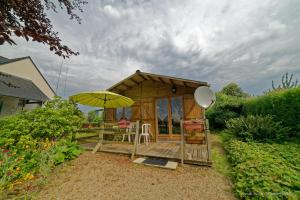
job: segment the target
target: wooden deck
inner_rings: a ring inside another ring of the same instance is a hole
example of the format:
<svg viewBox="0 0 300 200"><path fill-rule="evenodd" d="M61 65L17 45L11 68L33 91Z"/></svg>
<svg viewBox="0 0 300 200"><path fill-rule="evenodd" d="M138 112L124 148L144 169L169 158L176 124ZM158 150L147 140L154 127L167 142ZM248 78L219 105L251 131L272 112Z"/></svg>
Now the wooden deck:
<svg viewBox="0 0 300 200"><path fill-rule="evenodd" d="M154 157L159 158L165 158L176 161L180 161L180 142L157 142L155 143L151 143L148 145L143 144L137 145L137 150L135 155L138 156ZM208 161L207 147L206 145L190 144L185 144L184 164L185 163L210 166L212 161ZM124 143L120 142L109 142L105 141L102 145L100 152L119 153L124 154L131 155L133 150L133 144L125 142ZM86 149L91 150L96 146L96 142L82 144Z"/></svg>

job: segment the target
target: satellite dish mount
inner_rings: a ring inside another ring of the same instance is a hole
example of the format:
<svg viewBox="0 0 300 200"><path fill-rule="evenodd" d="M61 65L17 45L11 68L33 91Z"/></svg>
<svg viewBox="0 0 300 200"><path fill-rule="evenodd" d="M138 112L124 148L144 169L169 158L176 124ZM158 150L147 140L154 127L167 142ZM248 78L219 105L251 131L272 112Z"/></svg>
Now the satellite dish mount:
<svg viewBox="0 0 300 200"><path fill-rule="evenodd" d="M205 122L204 125L205 135L207 144L208 160L209 161L211 160L210 149L210 144L208 134L209 136L209 123L205 116L205 110L212 106L215 102L216 101L216 97L214 93L211 89L206 86L202 86L200 87L199 87L195 90L194 97L195 100L198 105L204 108L204 114L203 112L204 122Z"/></svg>

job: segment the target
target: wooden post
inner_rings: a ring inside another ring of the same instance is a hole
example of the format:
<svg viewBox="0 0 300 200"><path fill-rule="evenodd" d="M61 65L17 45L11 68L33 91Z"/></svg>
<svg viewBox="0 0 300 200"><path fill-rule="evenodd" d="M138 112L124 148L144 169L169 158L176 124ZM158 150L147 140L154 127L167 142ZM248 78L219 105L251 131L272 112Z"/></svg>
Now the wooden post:
<svg viewBox="0 0 300 200"><path fill-rule="evenodd" d="M101 149L103 142L104 137L103 139L104 125L104 123L102 123L100 127L99 134L99 140L97 144L94 148L92 152L94 155L98 150L98 149L102 150Z"/></svg>
<svg viewBox="0 0 300 200"><path fill-rule="evenodd" d="M181 133L181 149L180 147L181 151L181 164L183 167L184 161L184 145L185 147L184 140L184 131L183 124L183 120L180 121Z"/></svg>
<svg viewBox="0 0 300 200"><path fill-rule="evenodd" d="M139 132L139 122L137 119L136 124L136 131L135 135L133 148L132 151L131 159L133 160L134 158L135 153L136 155L138 142Z"/></svg>
<svg viewBox="0 0 300 200"><path fill-rule="evenodd" d="M210 138L209 123L208 119L205 119L205 133L206 137L207 151L207 160L210 161L211 161L211 151L210 140L209 136Z"/></svg>

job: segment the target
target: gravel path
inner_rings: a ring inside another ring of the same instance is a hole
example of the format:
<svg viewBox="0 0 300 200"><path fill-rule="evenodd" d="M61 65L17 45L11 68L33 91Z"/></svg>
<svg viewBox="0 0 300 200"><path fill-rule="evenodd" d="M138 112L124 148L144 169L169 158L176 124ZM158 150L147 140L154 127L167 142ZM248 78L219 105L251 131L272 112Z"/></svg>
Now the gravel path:
<svg viewBox="0 0 300 200"><path fill-rule="evenodd" d="M56 169L52 176L49 177L49 181L36 196L36 199L58 199L62 200L91 199L111 200L118 199L128 199L132 200L137 199L149 199L161 200L173 199L222 200L227 200L234 199L232 192L230 181L219 174L213 169L204 167L186 165L183 167L178 167L175 171L170 170L140 165L132 163L128 157L121 155L101 153L93 154L90 152L85 152L78 158L70 162L70 164Z"/></svg>

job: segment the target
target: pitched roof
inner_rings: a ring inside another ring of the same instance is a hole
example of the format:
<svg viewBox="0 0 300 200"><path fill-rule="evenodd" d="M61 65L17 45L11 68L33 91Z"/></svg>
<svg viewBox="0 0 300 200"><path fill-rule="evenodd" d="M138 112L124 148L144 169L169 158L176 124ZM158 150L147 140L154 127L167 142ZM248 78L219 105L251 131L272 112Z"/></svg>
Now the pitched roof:
<svg viewBox="0 0 300 200"><path fill-rule="evenodd" d="M146 80L149 80L155 82L160 82L163 84L167 84L180 86L187 87L196 88L200 86L208 86L208 83L206 82L199 81L181 78L163 75L156 74L150 73L142 72L138 69L135 73L119 82L107 89L108 90L110 91L121 92L125 91Z"/></svg>
<svg viewBox="0 0 300 200"><path fill-rule="evenodd" d="M8 64L14 62L15 62L26 59L29 59L33 65L37 70L38 72L44 80L53 93L56 95L55 91L52 88L41 72L38 67L37 67L33 61L30 56L23 57L11 59L5 58L7 57L0 56L0 68L2 64L3 65Z"/></svg>
<svg viewBox="0 0 300 200"><path fill-rule="evenodd" d="M0 64L8 61L9 59L5 57L1 56L0 57Z"/></svg>
<svg viewBox="0 0 300 200"><path fill-rule="evenodd" d="M1 72L0 73L0 95L16 97L25 99L30 100L45 101L49 99L31 80L26 79L22 78L9 74Z"/></svg>

